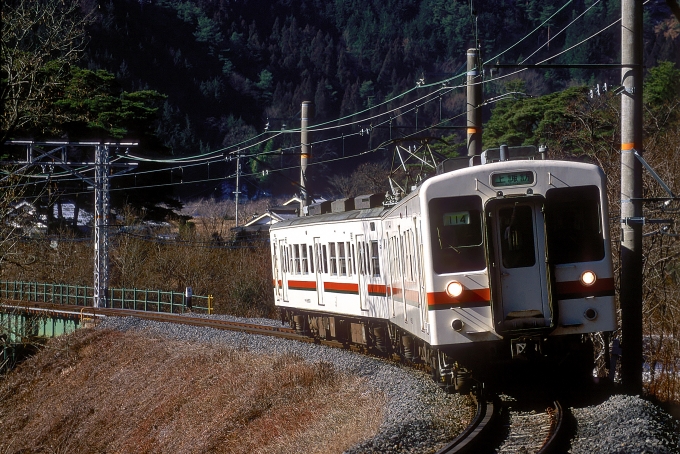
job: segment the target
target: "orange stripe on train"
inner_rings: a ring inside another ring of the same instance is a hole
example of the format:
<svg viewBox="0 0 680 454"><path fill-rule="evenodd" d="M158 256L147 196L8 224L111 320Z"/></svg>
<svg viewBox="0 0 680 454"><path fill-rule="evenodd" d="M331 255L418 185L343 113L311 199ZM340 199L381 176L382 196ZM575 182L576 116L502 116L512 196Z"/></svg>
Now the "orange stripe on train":
<svg viewBox="0 0 680 454"><path fill-rule="evenodd" d="M456 298L452 297L445 292L433 292L427 294L428 308L431 309L442 309L454 307L475 307L490 306L490 292L489 288L483 288L481 289L465 289L461 295Z"/></svg>
<svg viewBox="0 0 680 454"><path fill-rule="evenodd" d="M350 283L325 282L324 282L324 291L330 292L341 293L353 293L358 294L358 284Z"/></svg>
<svg viewBox="0 0 680 454"><path fill-rule="evenodd" d="M292 280L288 280L288 286L290 289L305 290L316 290L316 282L314 281L304 281Z"/></svg>

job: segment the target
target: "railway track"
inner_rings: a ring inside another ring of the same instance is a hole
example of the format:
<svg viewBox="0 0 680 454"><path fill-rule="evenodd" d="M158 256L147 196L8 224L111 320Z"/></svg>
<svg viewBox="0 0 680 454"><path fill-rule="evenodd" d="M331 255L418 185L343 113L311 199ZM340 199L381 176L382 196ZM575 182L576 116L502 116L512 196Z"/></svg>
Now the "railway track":
<svg viewBox="0 0 680 454"><path fill-rule="evenodd" d="M482 442L484 436L493 430L493 425L498 417L498 413L499 405L496 399L488 400L476 395L474 398L477 404L477 410L474 418L465 430L456 438L437 452L437 454L457 454L478 452L483 449Z"/></svg>
<svg viewBox="0 0 680 454"><path fill-rule="evenodd" d="M493 452L512 454L548 454L566 452L564 442L566 429L565 418L565 411L559 401L555 401L547 405L541 405L540 401L528 404L531 409L517 407L522 404L518 401L506 401L503 405L502 427L499 427L499 432L505 436Z"/></svg>
<svg viewBox="0 0 680 454"><path fill-rule="evenodd" d="M477 407L475 416L466 429L452 441L439 450L437 454L488 453L549 454L559 452L564 412L559 402L552 403L545 412L513 410L514 404L501 401L497 396L489 397L475 396ZM345 347L342 343L334 341L320 341L298 334L294 329L284 326L264 325L191 316L187 314L175 314L106 308L97 308L46 303L29 303L17 301L8 301L3 306L5 310L14 308L44 316L54 314L65 315L76 318L85 323L95 323L101 316L134 317L162 322L175 323L277 337L308 343L318 343L334 347ZM504 432L504 437L498 436Z"/></svg>
<svg viewBox="0 0 680 454"><path fill-rule="evenodd" d="M504 403L497 397L487 398L476 396L477 407L476 415L466 429L456 438L437 452L437 454L494 453L503 454L552 454L566 452L564 445L564 434L566 430L564 419L564 410L559 401L555 401L544 411L518 411Z"/></svg>
<svg viewBox="0 0 680 454"><path fill-rule="evenodd" d="M30 303L19 301L7 301L6 308L16 308L26 312L33 312L37 315L48 315L52 313L70 316L85 321L94 321L101 316L135 317L162 322L179 323L188 325L245 332L252 334L268 335L305 342L313 342L313 339L297 334L295 330L284 326L278 326L262 325L190 316L186 314L174 314L159 312L140 311L128 309L98 308L40 302Z"/></svg>

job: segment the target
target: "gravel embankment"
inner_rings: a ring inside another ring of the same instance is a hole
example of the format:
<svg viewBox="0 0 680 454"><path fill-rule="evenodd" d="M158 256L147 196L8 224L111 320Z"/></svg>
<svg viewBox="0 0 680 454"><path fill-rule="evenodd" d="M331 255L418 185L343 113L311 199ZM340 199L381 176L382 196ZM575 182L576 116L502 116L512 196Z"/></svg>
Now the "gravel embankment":
<svg viewBox="0 0 680 454"><path fill-rule="evenodd" d="M434 452L463 429L470 414L469 404L462 396L445 394L424 374L383 361L343 350L262 336L255 336L236 332L149 321L128 317L124 318L108 317L98 326L111 329L145 331L183 341L212 343L274 354L294 353L312 362L324 361L335 365L338 370L362 376L386 396L385 419L378 434L373 438L351 449L348 453L421 453ZM672 453L680 454L680 424L661 409L643 399L634 396L614 395L602 404L589 407L571 409L576 420L577 428L569 452L573 454ZM211 316L219 319L280 325L278 321L266 319L243 319L227 316Z"/></svg>
<svg viewBox="0 0 680 454"><path fill-rule="evenodd" d="M348 453L423 453L434 452L463 430L471 411L465 397L457 395L448 395L440 390L426 374L400 367L394 364L343 350L279 339L267 336L257 336L236 332L143 320L131 317L108 317L97 326L125 331L129 330L142 331L183 341L211 343L246 349L252 351L276 354L293 353L312 362L322 361L334 364L338 370L364 377L378 390L386 396L385 419L377 436L351 449ZM255 321L219 316L224 319L254 322Z"/></svg>
<svg viewBox="0 0 680 454"><path fill-rule="evenodd" d="M572 412L577 421L577 430L569 452L573 454L606 454L635 453L676 454L680 453L680 424L663 410L649 402L636 396L614 395L600 405L582 408L571 408Z"/></svg>

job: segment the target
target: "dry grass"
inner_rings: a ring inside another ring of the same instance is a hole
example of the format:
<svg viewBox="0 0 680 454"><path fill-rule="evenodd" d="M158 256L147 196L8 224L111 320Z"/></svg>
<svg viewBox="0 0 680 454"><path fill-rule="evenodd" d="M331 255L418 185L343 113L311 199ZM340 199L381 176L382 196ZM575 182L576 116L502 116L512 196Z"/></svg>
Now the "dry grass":
<svg viewBox="0 0 680 454"><path fill-rule="evenodd" d="M293 355L261 356L243 351L148 337L138 334L102 330L82 329L74 334L51 340L46 349L24 363L0 382L0 453L131 452L141 453L164 452L191 453L215 452L248 453L340 452L375 433L382 419L383 397L371 391L361 379L340 373L325 363L310 364Z"/></svg>
<svg viewBox="0 0 680 454"><path fill-rule="evenodd" d="M176 244L162 244L146 238L124 235L117 236L112 243L110 252L111 276L109 287L113 288L142 289L184 292L185 287L192 287L195 295L213 295L216 312L249 317L276 317L273 296L271 262L268 244L235 249L210 247L210 237L203 237L197 234L189 234ZM16 243L14 255L21 260L16 263L5 263L0 269L0 279L33 282L64 283L74 285L93 286L93 255L91 242L78 242L64 234L63 241L36 240Z"/></svg>

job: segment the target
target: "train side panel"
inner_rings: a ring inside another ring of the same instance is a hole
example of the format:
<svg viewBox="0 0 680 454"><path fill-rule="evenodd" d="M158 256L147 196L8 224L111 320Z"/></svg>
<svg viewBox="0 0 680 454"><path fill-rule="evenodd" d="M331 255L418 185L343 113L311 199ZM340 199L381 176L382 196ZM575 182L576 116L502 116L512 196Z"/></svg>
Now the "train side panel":
<svg viewBox="0 0 680 454"><path fill-rule="evenodd" d="M272 227L271 237L274 295L277 306L294 309L368 318L387 319L388 313L385 282L380 259L380 240L381 226L379 217L331 222L319 222L311 216L297 225Z"/></svg>

